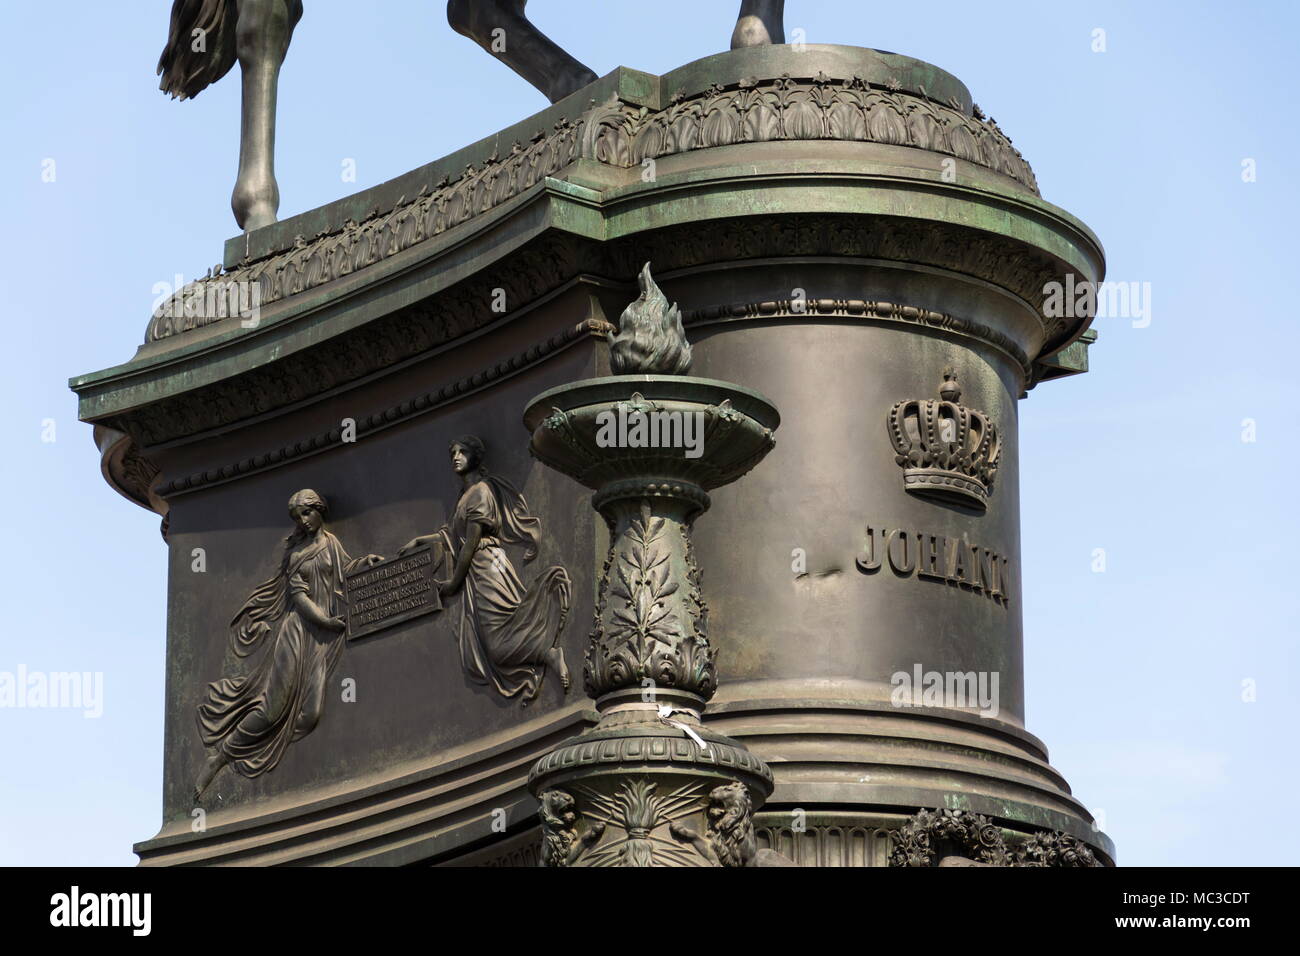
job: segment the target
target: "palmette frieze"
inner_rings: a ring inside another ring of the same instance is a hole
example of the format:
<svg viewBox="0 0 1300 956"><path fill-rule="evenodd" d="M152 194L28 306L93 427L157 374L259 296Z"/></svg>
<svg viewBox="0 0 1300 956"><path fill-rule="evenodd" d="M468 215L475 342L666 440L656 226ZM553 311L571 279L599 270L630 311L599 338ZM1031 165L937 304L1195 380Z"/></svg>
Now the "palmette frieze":
<svg viewBox="0 0 1300 956"><path fill-rule="evenodd" d="M733 144L806 140L834 140L915 147L950 156L1005 174L1038 194L1031 168L993 121L978 110L968 117L957 106L900 90L874 86L862 79L796 78L787 75L772 79L747 78L731 89L715 85L695 96L674 95L665 110L634 107L618 100L593 106L576 120L560 119L550 131L538 130L527 144L515 142L506 156L494 152L477 165L470 163L456 179L446 176L385 212L377 207L361 220L348 219L340 229L311 237L297 236L291 249L198 280L161 305L150 320L144 341L154 342L239 315L248 302L247 290L254 285L259 308L359 271L496 208L581 158L624 169L670 155ZM184 308L185 301L204 301L205 308Z"/></svg>
<svg viewBox="0 0 1300 956"><path fill-rule="evenodd" d="M657 111L613 103L584 115L583 155L614 166L638 166L647 160L694 150L745 143L799 140L838 140L908 146L946 154L1001 172L1037 193L1037 185L1029 165L993 121L976 106L972 116L965 115L956 103L943 103L890 86L872 85L860 77L836 79L821 73L810 79L797 79L788 74L772 79L744 78L733 88L715 84L694 97L674 92L667 108Z"/></svg>
<svg viewBox="0 0 1300 956"><path fill-rule="evenodd" d="M934 328L981 341L1005 353L1018 364L1028 381L1033 377L1033 364L1029 356L1013 339L989 325L970 318L896 302L839 297L803 299L779 298L722 304L686 311L683 321L686 327L717 322L774 318L816 320L826 317L836 317L906 323Z"/></svg>

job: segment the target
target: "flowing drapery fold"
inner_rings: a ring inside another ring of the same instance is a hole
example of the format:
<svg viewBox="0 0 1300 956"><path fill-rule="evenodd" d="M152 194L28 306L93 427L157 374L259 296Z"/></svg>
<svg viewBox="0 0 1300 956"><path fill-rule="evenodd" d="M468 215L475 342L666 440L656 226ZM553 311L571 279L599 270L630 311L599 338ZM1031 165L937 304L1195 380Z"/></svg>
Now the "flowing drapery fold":
<svg viewBox="0 0 1300 956"><path fill-rule="evenodd" d="M356 565L333 534L323 529L314 540L297 550L290 544L279 573L256 589L230 622L230 640L237 656L247 657L262 649L262 655L249 674L221 679L209 685L205 700L198 707L198 722L205 746L219 749L239 773L252 777L275 768L290 743L313 731L323 711L327 681L341 654L346 637L344 631L335 631L310 622L295 606L294 595L302 593L328 617L342 616L345 609L344 575Z"/></svg>
<svg viewBox="0 0 1300 956"><path fill-rule="evenodd" d="M571 583L563 566L547 567L527 589L502 547L503 543L524 545L526 562L536 556L541 522L528 512L523 495L504 479L488 475L467 487L459 500L450 526L438 532L449 555L459 555L466 542L471 522L481 525L482 533L466 575L457 634L462 666L472 681L491 686L508 698L522 693L525 701L534 698L544 677L547 653L557 642L571 602Z"/></svg>

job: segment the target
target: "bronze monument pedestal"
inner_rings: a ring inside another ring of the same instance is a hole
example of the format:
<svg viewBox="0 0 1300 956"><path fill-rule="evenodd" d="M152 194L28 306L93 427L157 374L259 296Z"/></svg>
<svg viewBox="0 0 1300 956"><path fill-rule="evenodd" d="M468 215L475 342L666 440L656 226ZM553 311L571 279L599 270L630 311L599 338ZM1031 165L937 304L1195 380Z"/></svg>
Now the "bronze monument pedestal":
<svg viewBox="0 0 1300 956"><path fill-rule="evenodd" d="M1044 304L1052 284L1100 282L1105 265L1098 239L1076 218L1040 198L1030 167L954 76L911 58L851 46L741 48L656 76L621 68L514 127L375 188L230 240L223 268L159 311L131 362L74 380L83 420L95 423L107 480L130 499L161 514L170 555L164 820L160 833L136 847L143 863L534 864L544 857L534 790L586 786L609 802L623 785L612 776L594 784L563 765L568 740L657 739L684 760L734 744L754 762L712 774L713 790L739 783L753 797L757 845L804 865L873 865L937 863L943 854L989 862L1114 861L1114 850L1024 725L1017 404L1037 384L1086 369L1087 323ZM739 480L699 479L744 433L707 442L691 473L655 474L638 463L619 479L669 485L667 494L619 493L575 475L543 423L585 389L612 380L607 334L628 305L644 262L679 310L694 353L689 375L601 396L606 403L691 401L717 410L728 387L735 413L780 436L761 464ZM585 700L577 673L602 604L611 545L659 520L675 535L699 507L696 490L712 499L708 514L673 551L675 581L699 567L717 676L714 698L670 679L650 701L623 677ZM593 805L575 793L543 805L552 862L583 841ZM719 858L700 804L659 851ZM670 773L639 805L694 784ZM659 394L704 379L717 394Z"/></svg>

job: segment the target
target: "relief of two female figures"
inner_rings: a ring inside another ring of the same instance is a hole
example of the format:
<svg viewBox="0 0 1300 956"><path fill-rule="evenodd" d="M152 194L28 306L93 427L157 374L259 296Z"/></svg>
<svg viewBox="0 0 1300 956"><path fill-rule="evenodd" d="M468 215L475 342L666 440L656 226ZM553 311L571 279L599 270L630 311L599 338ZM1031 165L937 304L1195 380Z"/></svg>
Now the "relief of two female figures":
<svg viewBox="0 0 1300 956"><path fill-rule="evenodd" d="M347 641L347 574L384 561L375 554L353 560L325 524L328 508L323 495L305 489L292 495L288 509L296 527L285 540L278 572L254 591L230 623L230 641L237 658L256 657L256 664L247 672L210 683L197 710L198 724L207 755L193 789L196 800L225 765L250 778L274 769L291 743L314 731L323 713L327 687ZM449 444L452 467L463 485L450 522L431 534L416 536L399 550L399 555L427 545L439 567L438 592L443 599L459 598L459 613L452 625L463 670L470 680L508 698L519 697L525 706L537 697L548 670L554 670L566 695L571 683L560 640L571 602L571 582L563 566L548 566L526 588L504 547L522 545L524 563L536 558L541 525L516 487L485 469L483 441L465 435Z"/></svg>

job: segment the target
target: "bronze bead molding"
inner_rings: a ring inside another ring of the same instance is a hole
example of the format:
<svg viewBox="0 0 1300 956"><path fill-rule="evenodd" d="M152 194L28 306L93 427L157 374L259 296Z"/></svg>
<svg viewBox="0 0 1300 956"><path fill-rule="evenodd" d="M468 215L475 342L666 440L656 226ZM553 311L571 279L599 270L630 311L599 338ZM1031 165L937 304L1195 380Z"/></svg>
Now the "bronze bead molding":
<svg viewBox="0 0 1300 956"><path fill-rule="evenodd" d="M728 88L716 84L694 97L675 93L666 109L654 111L620 102L593 106L574 121L562 117L548 133L539 130L527 145L516 141L504 159L495 151L476 166L471 162L454 182L447 174L430 189L427 183L410 202L403 197L385 214L377 208L360 221L348 219L341 229L308 238L296 235L292 249L204 278L188 288L219 284L215 299L234 311L218 310L218 315L238 315L239 303L224 300L240 284L257 284L263 306L337 279L441 234L514 198L580 158L620 168L635 167L650 159L732 144L806 140L833 140L906 146L949 155L1006 175L1039 195L1031 168L992 119L986 119L977 105L968 117L955 102L943 103L887 85L874 85L860 77L833 79L822 73L810 78L743 79ZM170 299L149 320L145 343L187 332L213 321L169 308Z"/></svg>
<svg viewBox="0 0 1300 956"><path fill-rule="evenodd" d="M718 305L687 311L684 317L684 325L691 326L720 322L774 318L802 318L806 319L843 317L905 323L925 326L961 336L975 339L1005 354L1020 368L1027 382L1032 381L1033 365L1027 354L1006 335L995 329L971 319L897 303L849 298L810 298L803 301L801 309L792 299L783 298Z"/></svg>

